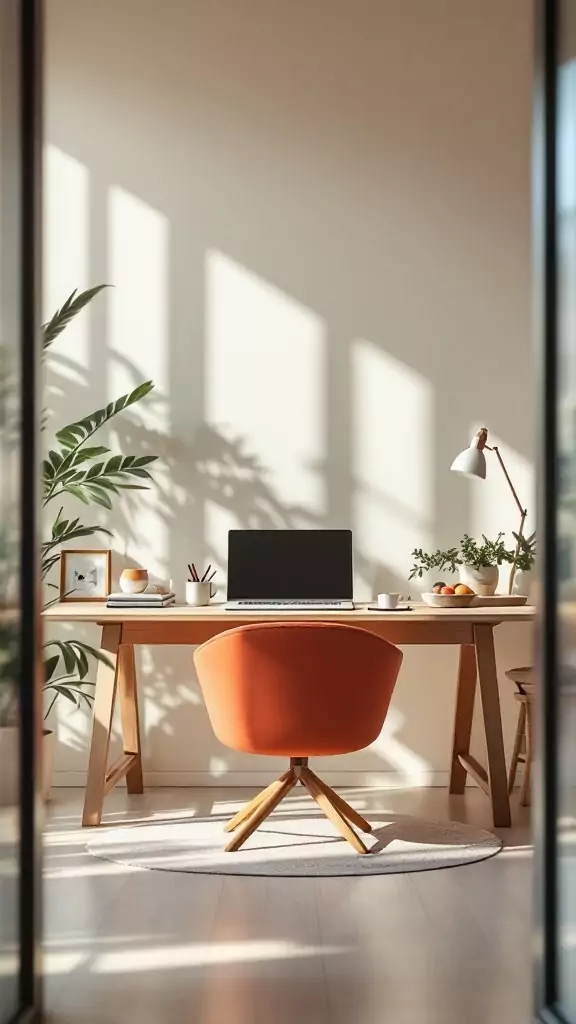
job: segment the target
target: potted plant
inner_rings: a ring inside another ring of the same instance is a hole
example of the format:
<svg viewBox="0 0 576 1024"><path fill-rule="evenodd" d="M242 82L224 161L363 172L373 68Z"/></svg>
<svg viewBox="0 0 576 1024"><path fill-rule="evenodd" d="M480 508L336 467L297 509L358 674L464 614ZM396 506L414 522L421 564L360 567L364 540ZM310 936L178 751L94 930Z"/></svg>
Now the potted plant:
<svg viewBox="0 0 576 1024"><path fill-rule="evenodd" d="M513 559L513 553L506 549L503 541L504 533L499 533L495 541L489 541L486 536L482 535L483 543L479 543L465 533L460 545L461 561L459 573L460 581L468 586L476 593L482 596L493 595L496 591L498 583L500 566L505 563L511 563Z"/></svg>
<svg viewBox="0 0 576 1024"><path fill-rule="evenodd" d="M148 395L155 385L148 380L123 396L76 422L66 425L58 431L43 463L43 507L47 508L52 502L64 495L71 496L86 505L95 503L110 511L115 495L126 489L147 489L151 478L147 467L158 458L154 455L137 456L113 454L105 445L93 445L93 435L113 418ZM95 682L89 678L91 668L98 660L109 664L109 659L99 650L81 641L80 640L48 640L45 644L45 672L44 693L50 697L46 711L45 722L59 697L65 699L80 707L83 703L91 707ZM47 588L59 589L48 577L59 564L61 547L67 543L99 533L111 536L110 530L98 524L84 524L79 517L65 516L62 505L51 523L49 537L41 547L41 577ZM75 290L47 324L43 324L43 355L47 354L53 342L77 314L106 286L100 285L78 294ZM44 733L44 794L49 794L54 732L46 726Z"/></svg>
<svg viewBox="0 0 576 1024"><path fill-rule="evenodd" d="M515 533L513 534L517 544L517 548L515 554L513 568L515 572L513 582L513 589L514 593L530 597L530 592L531 588L534 583L534 574L533 572L536 560L536 534L534 531L528 538Z"/></svg>
<svg viewBox="0 0 576 1024"><path fill-rule="evenodd" d="M490 541L483 535L483 543L479 543L467 534L464 535L458 548L451 548L445 551L439 550L431 554L426 553L421 549L415 549L412 553L415 561L408 578L422 578L425 573L436 571L440 575L446 572L453 573L459 571L460 582L465 584L476 593L483 596L494 594L498 583L500 565L504 563L512 563L515 554L506 548L503 542L504 533L499 533L495 541Z"/></svg>
<svg viewBox="0 0 576 1024"><path fill-rule="evenodd" d="M458 567L461 563L457 547L443 551L439 549L431 554L426 553L421 548L413 550L412 555L415 559L415 563L411 570L408 578L410 579L423 577L425 573L437 572L439 575L446 572L455 573Z"/></svg>

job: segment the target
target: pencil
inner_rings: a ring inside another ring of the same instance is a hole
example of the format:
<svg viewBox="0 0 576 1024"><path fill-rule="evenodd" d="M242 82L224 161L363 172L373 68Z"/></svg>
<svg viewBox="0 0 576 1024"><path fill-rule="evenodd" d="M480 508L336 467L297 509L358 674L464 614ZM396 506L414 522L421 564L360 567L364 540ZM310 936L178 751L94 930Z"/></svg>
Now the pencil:
<svg viewBox="0 0 576 1024"><path fill-rule="evenodd" d="M209 564L200 582L204 582L205 581L207 576L210 571L211 567L211 564Z"/></svg>
<svg viewBox="0 0 576 1024"><path fill-rule="evenodd" d="M217 572L217 570L214 570L211 575L208 579L207 582L211 582L212 578L213 579Z"/></svg>
<svg viewBox="0 0 576 1024"><path fill-rule="evenodd" d="M192 565L193 574L193 578L195 582L200 582L199 576L194 563L191 563Z"/></svg>

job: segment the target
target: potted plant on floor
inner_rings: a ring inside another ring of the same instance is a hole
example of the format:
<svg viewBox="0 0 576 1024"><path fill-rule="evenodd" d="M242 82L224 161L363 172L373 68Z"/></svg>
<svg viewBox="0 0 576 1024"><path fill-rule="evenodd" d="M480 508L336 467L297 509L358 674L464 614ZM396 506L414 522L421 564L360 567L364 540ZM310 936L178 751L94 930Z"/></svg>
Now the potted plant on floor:
<svg viewBox="0 0 576 1024"><path fill-rule="evenodd" d="M114 497L123 490L148 489L151 477L147 467L157 459L156 455L114 455L107 446L93 444L94 434L115 417L147 396L154 387L153 381L146 381L130 392L76 422L66 425L58 431L43 463L43 509L59 498L70 496L85 505L97 504L111 511ZM79 707L83 704L91 706L95 681L89 678L91 670L98 661L110 662L101 651L79 640L51 640L45 643L45 674L44 691L49 698L45 719L49 716L57 700L62 697ZM84 524L79 517L66 516L61 504L57 514L51 523L49 538L42 544L41 561L41 577L47 588L59 588L48 579L59 563L62 546L69 542L99 534L111 536L110 530L99 524ZM43 325L43 355L47 355L52 344L70 322L107 285L100 285L78 294L75 290L49 322ZM44 786L45 796L49 794L54 737L51 729L45 727Z"/></svg>

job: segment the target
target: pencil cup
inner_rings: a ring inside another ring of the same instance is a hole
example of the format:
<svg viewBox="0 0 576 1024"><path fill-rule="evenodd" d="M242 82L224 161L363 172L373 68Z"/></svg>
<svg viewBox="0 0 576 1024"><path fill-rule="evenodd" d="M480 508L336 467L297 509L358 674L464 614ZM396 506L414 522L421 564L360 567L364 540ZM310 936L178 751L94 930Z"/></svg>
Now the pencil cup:
<svg viewBox="0 0 576 1024"><path fill-rule="evenodd" d="M214 584L207 582L200 582L186 581L186 604L190 606L205 606L209 604L211 598L215 596L217 589Z"/></svg>

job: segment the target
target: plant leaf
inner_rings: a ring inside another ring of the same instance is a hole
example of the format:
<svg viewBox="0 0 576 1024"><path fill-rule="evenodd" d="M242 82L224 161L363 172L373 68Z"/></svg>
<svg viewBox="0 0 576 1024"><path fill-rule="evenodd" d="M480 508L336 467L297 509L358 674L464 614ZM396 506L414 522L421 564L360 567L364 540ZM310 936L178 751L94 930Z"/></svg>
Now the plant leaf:
<svg viewBox="0 0 576 1024"><path fill-rule="evenodd" d="M56 435L58 442L65 447L72 448L84 443L85 440L114 416L120 412L144 398L154 387L153 381L145 381L131 392L122 396L115 401L108 404L105 408L97 410L76 423L70 424L58 431Z"/></svg>
<svg viewBox="0 0 576 1024"><path fill-rule="evenodd" d="M87 505L89 504L89 499L81 487L73 483L69 483L65 485L64 489L78 498Z"/></svg>
<svg viewBox="0 0 576 1024"><path fill-rule="evenodd" d="M60 659L58 653L46 659L44 664L45 674L45 681L49 681L53 675L56 668Z"/></svg>
<svg viewBox="0 0 576 1024"><path fill-rule="evenodd" d="M43 351L47 350L53 342L79 312L101 291L109 286L104 283L77 294L77 288L70 294L60 309L56 311L50 320L42 326L43 340Z"/></svg>

